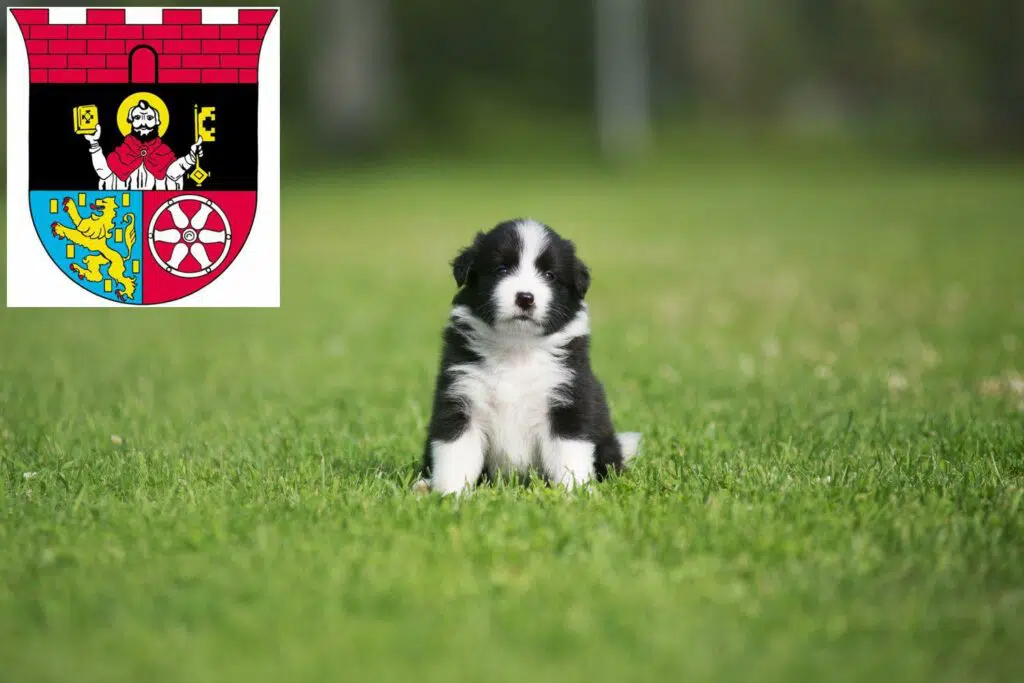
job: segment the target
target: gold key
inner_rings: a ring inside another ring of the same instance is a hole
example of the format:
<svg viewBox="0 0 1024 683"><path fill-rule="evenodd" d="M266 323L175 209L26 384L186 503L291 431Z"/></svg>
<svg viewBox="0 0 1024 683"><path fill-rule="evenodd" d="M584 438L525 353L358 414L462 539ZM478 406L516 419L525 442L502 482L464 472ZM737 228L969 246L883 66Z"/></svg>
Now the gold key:
<svg viewBox="0 0 1024 683"><path fill-rule="evenodd" d="M194 105L194 116L195 138L197 141L212 142L215 138L213 129L204 125L209 121L214 120L215 112L215 107L203 107L201 110L198 105ZM201 168L199 159L197 155L193 172L189 174L189 178L195 182L198 188L203 182L209 178L211 174L207 171Z"/></svg>
<svg viewBox="0 0 1024 683"><path fill-rule="evenodd" d="M195 169L189 174L189 178L195 182L198 188L210 175L208 172L201 168L199 164L199 160L197 157Z"/></svg>

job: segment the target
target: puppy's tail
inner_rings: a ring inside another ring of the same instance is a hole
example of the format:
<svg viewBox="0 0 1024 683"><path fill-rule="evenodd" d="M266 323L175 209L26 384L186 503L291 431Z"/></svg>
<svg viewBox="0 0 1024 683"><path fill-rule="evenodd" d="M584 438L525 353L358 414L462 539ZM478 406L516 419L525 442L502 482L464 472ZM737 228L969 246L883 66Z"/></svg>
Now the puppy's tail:
<svg viewBox="0 0 1024 683"><path fill-rule="evenodd" d="M640 432L623 432L615 434L618 440L623 454L623 462L627 464L638 454L642 436Z"/></svg>

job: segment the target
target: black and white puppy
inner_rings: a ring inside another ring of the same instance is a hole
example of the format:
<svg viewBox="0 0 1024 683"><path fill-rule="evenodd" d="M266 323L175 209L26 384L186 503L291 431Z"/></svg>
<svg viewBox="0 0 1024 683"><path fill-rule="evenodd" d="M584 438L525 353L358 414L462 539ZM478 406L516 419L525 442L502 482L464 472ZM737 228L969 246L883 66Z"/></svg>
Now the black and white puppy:
<svg viewBox="0 0 1024 683"><path fill-rule="evenodd" d="M487 477L540 471L550 483L571 488L621 469L639 450L639 433L615 433L605 395L590 366L588 305L583 301L591 283L589 269L577 256L574 244L538 221L521 219L502 222L486 233L481 232L451 263L458 288L443 336L443 349L423 458L422 478L417 487L445 494L458 493Z"/></svg>

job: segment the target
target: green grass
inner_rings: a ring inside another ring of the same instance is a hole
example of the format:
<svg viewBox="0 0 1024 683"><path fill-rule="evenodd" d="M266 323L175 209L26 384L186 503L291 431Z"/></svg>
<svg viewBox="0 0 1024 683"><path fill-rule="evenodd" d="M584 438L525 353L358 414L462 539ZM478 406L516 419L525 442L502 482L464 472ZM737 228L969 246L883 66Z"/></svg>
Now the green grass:
<svg viewBox="0 0 1024 683"><path fill-rule="evenodd" d="M1006 681L1019 679L1024 626L1024 395L1016 377L1024 371L1024 178L1021 168L899 167L863 161L707 163L686 160L615 173L571 166L405 166L297 181L284 188L282 308L275 310L0 311L0 679L14 683L149 681L677 681ZM606 385L619 429L645 432L644 451L634 470L585 496L498 486L459 501L416 496L407 490L420 456L442 326L454 285L446 263L477 229L525 213L546 220L576 241L593 271L594 366Z"/></svg>

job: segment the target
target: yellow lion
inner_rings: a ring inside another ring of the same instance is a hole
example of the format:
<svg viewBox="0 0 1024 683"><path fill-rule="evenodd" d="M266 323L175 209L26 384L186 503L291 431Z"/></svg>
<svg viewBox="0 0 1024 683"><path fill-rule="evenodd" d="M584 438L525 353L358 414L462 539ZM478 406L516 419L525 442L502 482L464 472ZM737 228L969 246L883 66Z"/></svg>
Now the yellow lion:
<svg viewBox="0 0 1024 683"><path fill-rule="evenodd" d="M51 225L52 233L57 238L69 240L91 252L83 258L84 267L73 262L69 267L82 279L98 283L104 278L99 268L109 264L108 275L121 287L114 292L122 300L134 298L137 278L127 276L125 258L107 243L113 233L117 207L115 199L111 197L100 198L90 205L90 209L97 214L83 218L71 198L64 197L63 207L73 223L74 229L55 221ZM128 214L124 217L125 229L125 241L130 255L136 239L133 214Z"/></svg>

